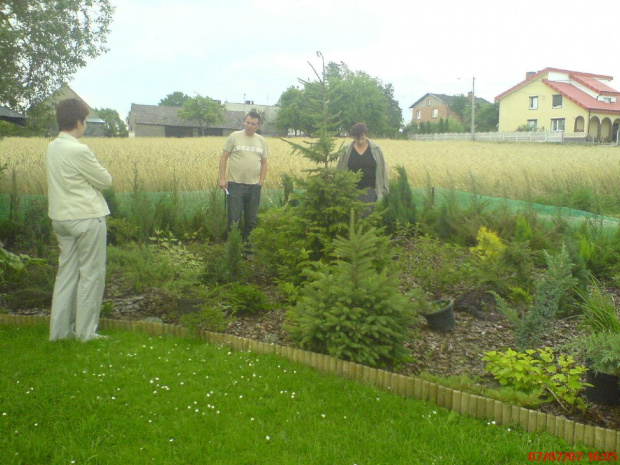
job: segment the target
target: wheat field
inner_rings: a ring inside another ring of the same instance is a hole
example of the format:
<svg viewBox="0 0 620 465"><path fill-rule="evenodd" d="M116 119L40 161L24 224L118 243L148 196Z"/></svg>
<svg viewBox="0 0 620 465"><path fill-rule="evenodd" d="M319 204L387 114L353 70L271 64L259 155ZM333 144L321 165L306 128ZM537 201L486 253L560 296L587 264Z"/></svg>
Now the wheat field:
<svg viewBox="0 0 620 465"><path fill-rule="evenodd" d="M436 186L517 199L529 199L559 191L586 188L603 195L616 195L620 181L620 148L604 146L582 146L539 144L517 144L478 142L420 142L400 140L376 140L382 148L391 174L397 164L405 167L412 187ZM130 192L137 179L141 187L148 191L169 191L174 188L186 191L197 191L213 188L216 184L219 159L225 139L221 137L179 139L165 138L144 138L112 139L98 138L82 139L95 153L100 161L112 174L116 192ZM0 161L9 167L0 180L1 193L11 192L14 178L20 194L44 194L46 190L44 155L49 140L42 138L8 138L0 141ZM303 170L315 166L298 155L293 155L290 145L278 138L267 138L270 154L270 170L265 184L267 188L279 188L282 174L303 175ZM300 143L305 139L294 139Z"/></svg>

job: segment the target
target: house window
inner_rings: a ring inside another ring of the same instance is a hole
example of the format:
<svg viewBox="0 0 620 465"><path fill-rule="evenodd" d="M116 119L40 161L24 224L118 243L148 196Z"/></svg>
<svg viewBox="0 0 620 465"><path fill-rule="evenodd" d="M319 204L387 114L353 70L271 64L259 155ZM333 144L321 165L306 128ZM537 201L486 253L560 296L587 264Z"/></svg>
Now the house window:
<svg viewBox="0 0 620 465"><path fill-rule="evenodd" d="M436 108L432 110L432 116L433 118L437 118L438 116L438 108L437 110Z"/></svg>
<svg viewBox="0 0 620 465"><path fill-rule="evenodd" d="M431 99L428 99L427 102L427 106L430 106L431 104Z"/></svg>
<svg viewBox="0 0 620 465"><path fill-rule="evenodd" d="M552 119L551 122L551 131L556 131L556 132L565 130L565 119L563 118L558 118L556 119Z"/></svg>
<svg viewBox="0 0 620 465"><path fill-rule="evenodd" d="M556 94L557 95L553 95L552 108L556 109L557 108L562 108L562 95Z"/></svg>
<svg viewBox="0 0 620 465"><path fill-rule="evenodd" d="M421 119L421 110L418 110L416 114L416 119Z"/></svg>
<svg viewBox="0 0 620 465"><path fill-rule="evenodd" d="M527 122L527 124L530 129L530 130L535 131L537 130L537 119L529 119Z"/></svg>
<svg viewBox="0 0 620 465"><path fill-rule="evenodd" d="M529 109L534 110L536 110L538 107L538 96L532 96L530 97L529 98Z"/></svg>

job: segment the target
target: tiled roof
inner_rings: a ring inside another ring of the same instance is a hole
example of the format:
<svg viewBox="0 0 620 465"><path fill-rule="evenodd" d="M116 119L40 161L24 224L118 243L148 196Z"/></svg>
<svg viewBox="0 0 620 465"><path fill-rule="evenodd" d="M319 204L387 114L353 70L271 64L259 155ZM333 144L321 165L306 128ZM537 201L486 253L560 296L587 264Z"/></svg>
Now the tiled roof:
<svg viewBox="0 0 620 465"><path fill-rule="evenodd" d="M550 72L554 72L567 74L574 80L576 76L593 86L595 81L599 84L595 84L600 88L604 87L617 93L618 92L596 79L598 78L610 81L613 77L605 75L580 72L548 67L532 75L494 98L496 102L507 95L533 81L541 76ZM582 83L582 84L587 86L587 84ZM597 91L596 89L591 89Z"/></svg>
<svg viewBox="0 0 620 465"><path fill-rule="evenodd" d="M155 125L166 126L184 126L199 127L198 121L193 120L183 120L178 117L178 111L180 107L132 104L131 109L132 118L135 124ZM235 130L242 129L246 117L246 113L242 111L227 111L225 113L225 122L210 127Z"/></svg>
<svg viewBox="0 0 620 465"><path fill-rule="evenodd" d="M0 117L19 118L21 118L26 119L27 117L8 108L1 106L0 107Z"/></svg>
<svg viewBox="0 0 620 465"><path fill-rule="evenodd" d="M620 92L612 88L606 84L594 78L582 75L576 74L570 74L571 79L581 84L594 91L600 95L616 95L620 96Z"/></svg>
<svg viewBox="0 0 620 465"><path fill-rule="evenodd" d="M8 108L0 106L0 120L8 121L12 123L21 125L25 125L27 117Z"/></svg>
<svg viewBox="0 0 620 465"><path fill-rule="evenodd" d="M412 108L417 105L427 97L432 96L436 98L444 103L449 106L452 105L453 101L457 95L438 94L432 93L427 93L408 108ZM486 100L480 97L475 97L476 102L483 103L491 103Z"/></svg>
<svg viewBox="0 0 620 465"><path fill-rule="evenodd" d="M574 103L587 110L598 111L609 113L620 113L620 99L612 103L608 103L598 100L569 83L549 81L545 79L542 82L549 87L567 98Z"/></svg>

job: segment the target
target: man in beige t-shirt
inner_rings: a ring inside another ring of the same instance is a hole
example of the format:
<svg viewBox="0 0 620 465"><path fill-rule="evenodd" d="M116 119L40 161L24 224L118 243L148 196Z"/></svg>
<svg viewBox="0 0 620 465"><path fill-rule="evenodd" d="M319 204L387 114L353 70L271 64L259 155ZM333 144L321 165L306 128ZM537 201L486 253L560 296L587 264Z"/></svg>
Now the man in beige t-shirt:
<svg viewBox="0 0 620 465"><path fill-rule="evenodd" d="M239 223L243 215L243 225L241 229L243 240L247 242L250 232L256 227L262 187L268 170L268 149L265 139L260 135L256 133L261 123L261 115L255 111L250 111L246 117L244 130L234 132L226 139L219 165L219 187L227 192L228 226L229 230L235 224ZM228 165L228 176L225 175Z"/></svg>

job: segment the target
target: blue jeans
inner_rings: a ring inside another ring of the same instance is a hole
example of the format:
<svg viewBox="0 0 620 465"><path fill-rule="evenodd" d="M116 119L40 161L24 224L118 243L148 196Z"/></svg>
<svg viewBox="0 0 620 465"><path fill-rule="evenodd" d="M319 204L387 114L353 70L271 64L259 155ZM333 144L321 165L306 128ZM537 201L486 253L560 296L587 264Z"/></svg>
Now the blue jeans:
<svg viewBox="0 0 620 465"><path fill-rule="evenodd" d="M251 231L257 226L257 217L260 204L261 192L261 186L258 184L245 184L228 182L227 188L229 193L227 201L228 213L228 231L235 224L240 223L243 214L243 223L241 230L243 241L247 241Z"/></svg>

